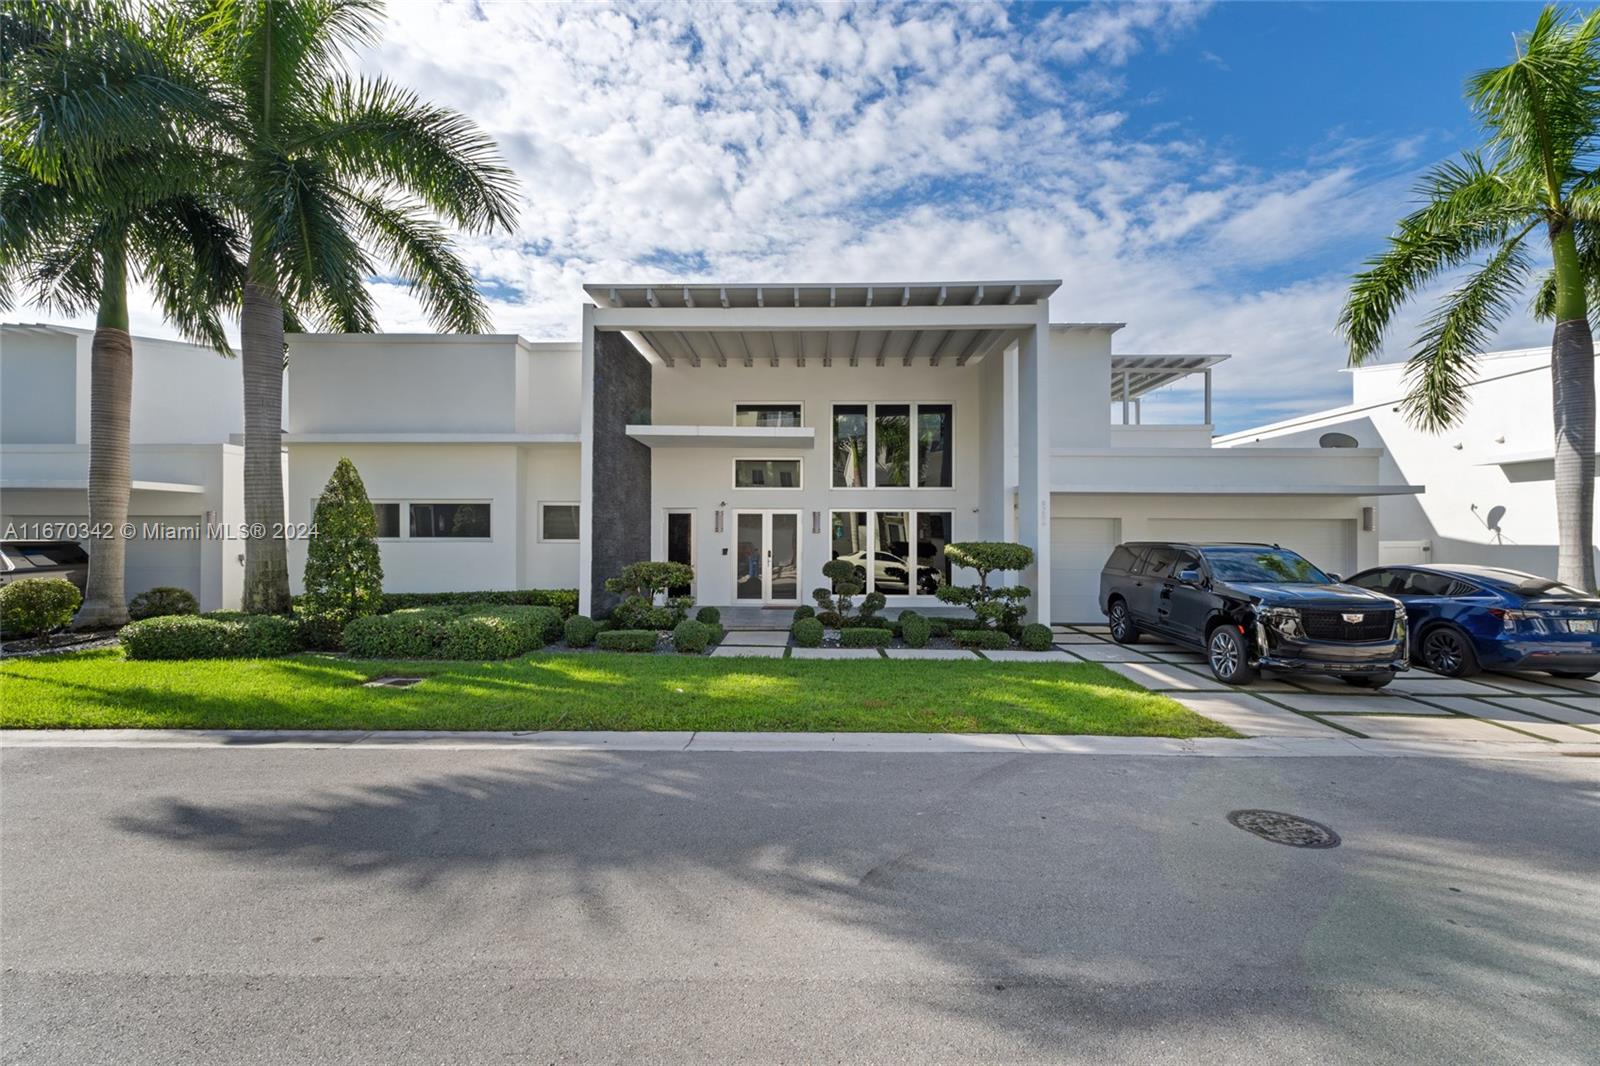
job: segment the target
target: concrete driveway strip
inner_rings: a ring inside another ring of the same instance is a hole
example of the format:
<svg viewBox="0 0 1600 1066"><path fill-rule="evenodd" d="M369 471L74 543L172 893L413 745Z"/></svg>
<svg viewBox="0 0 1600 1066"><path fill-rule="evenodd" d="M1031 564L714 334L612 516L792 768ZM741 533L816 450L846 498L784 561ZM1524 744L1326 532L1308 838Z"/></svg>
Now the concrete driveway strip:
<svg viewBox="0 0 1600 1066"><path fill-rule="evenodd" d="M321 747L26 747L0 749L4 894L0 898L0 1045L10 1063L943 1062L1589 1062L1600 1043L1600 761L1589 759L1186 757L1094 754L556 750L520 745L463 750L360 743ZM1344 841L1328 851L1287 848L1234 828L1225 816L1239 807L1288 811L1332 826Z"/></svg>

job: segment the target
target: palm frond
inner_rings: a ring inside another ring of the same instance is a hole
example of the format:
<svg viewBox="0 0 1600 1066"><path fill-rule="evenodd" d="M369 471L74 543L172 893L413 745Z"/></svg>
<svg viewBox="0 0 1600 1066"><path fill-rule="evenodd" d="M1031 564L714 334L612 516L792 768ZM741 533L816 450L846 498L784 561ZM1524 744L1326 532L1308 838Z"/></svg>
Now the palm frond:
<svg viewBox="0 0 1600 1066"><path fill-rule="evenodd" d="M141 214L130 230L131 255L139 276L149 285L166 318L184 335L201 340L227 355L232 354L220 317L222 310L236 310L240 305L245 278L246 239L220 207L191 194L166 199Z"/></svg>
<svg viewBox="0 0 1600 1066"><path fill-rule="evenodd" d="M419 209L419 205L389 203L374 194L350 194L347 199L364 241L395 267L405 280L436 328L459 333L487 332L491 327L491 319L470 271L455 252L446 230Z"/></svg>
<svg viewBox="0 0 1600 1066"><path fill-rule="evenodd" d="M331 176L314 161L304 159L274 161L256 186L263 194L252 222L253 254L267 257L276 267L280 295L286 305L294 305L304 317L322 327L351 332L371 332L375 327L374 305L364 282L376 269L354 235L355 225Z"/></svg>

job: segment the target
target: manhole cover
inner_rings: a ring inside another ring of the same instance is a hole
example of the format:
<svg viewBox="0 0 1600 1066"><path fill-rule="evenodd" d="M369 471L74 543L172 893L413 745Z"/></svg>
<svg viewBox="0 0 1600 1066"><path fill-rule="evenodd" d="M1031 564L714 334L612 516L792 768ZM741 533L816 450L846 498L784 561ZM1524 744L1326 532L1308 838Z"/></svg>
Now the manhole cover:
<svg viewBox="0 0 1600 1066"><path fill-rule="evenodd" d="M1226 817L1231 824L1269 841L1294 847L1320 849L1333 848L1341 843L1340 837L1334 830L1320 823L1285 813L1267 810L1244 809L1230 812Z"/></svg>
<svg viewBox="0 0 1600 1066"><path fill-rule="evenodd" d="M424 679L420 677L410 677L397 676L393 677L382 677L373 679L363 683L363 687L409 688L418 684Z"/></svg>

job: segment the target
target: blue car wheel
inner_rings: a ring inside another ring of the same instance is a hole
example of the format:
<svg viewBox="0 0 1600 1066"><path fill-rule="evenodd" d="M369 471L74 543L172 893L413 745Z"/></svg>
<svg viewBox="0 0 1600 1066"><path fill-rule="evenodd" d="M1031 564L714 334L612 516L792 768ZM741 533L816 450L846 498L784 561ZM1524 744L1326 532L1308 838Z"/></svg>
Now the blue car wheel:
<svg viewBox="0 0 1600 1066"><path fill-rule="evenodd" d="M1427 669L1446 677L1461 678L1477 673L1479 668L1470 641L1458 631L1448 626L1441 625L1428 630L1422 637L1420 658Z"/></svg>

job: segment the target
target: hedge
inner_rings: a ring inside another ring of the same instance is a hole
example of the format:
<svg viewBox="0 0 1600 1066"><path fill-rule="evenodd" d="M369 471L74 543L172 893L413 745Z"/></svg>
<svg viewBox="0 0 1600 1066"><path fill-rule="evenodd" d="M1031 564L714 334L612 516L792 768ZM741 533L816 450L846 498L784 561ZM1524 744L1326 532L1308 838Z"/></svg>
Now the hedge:
<svg viewBox="0 0 1600 1066"><path fill-rule="evenodd" d="M135 621L153 617L180 615L195 615L200 613L199 603L193 594L182 587L160 586L138 593L129 603L129 618Z"/></svg>
<svg viewBox="0 0 1600 1066"><path fill-rule="evenodd" d="M656 630L609 630L597 634L596 643L601 650L631 652L653 652L657 646L658 638Z"/></svg>
<svg viewBox="0 0 1600 1066"><path fill-rule="evenodd" d="M814 617L804 617L793 622L791 626L791 636L796 646L803 647L817 647L821 645L824 633L823 623Z"/></svg>
<svg viewBox="0 0 1600 1066"><path fill-rule="evenodd" d="M691 619L679 623L672 631L672 638L675 649L680 653L689 654L703 654L711 643L712 629L705 623Z"/></svg>
<svg viewBox="0 0 1600 1066"><path fill-rule="evenodd" d="M575 589L523 589L519 590L493 590L466 592L411 593L383 593L380 602L380 612L387 613L412 608L451 605L486 606L537 606L554 608L559 611L562 620L577 613L579 592Z"/></svg>
<svg viewBox="0 0 1600 1066"><path fill-rule="evenodd" d="M998 630L978 629L958 629L951 632L951 637L958 646L986 649L1002 649L1011 647L1011 639L1009 635Z"/></svg>
<svg viewBox="0 0 1600 1066"><path fill-rule="evenodd" d="M438 649L439 657L452 660L487 660L511 658L531 649L530 642L538 634L529 625L500 615L473 615L454 618L444 624L444 633ZM534 647L543 646L541 640Z"/></svg>
<svg viewBox="0 0 1600 1066"><path fill-rule="evenodd" d="M0 588L0 634L9 639L51 633L69 625L83 598L77 587L65 578L23 578Z"/></svg>
<svg viewBox="0 0 1600 1066"><path fill-rule="evenodd" d="M864 627L854 627L842 630L840 640L841 646L849 648L884 648L890 644L893 634L887 629Z"/></svg>
<svg viewBox="0 0 1600 1066"><path fill-rule="evenodd" d="M482 607L447 605L439 607L405 609L391 613L354 619L344 627L344 648L354 657L386 659L429 658L464 660L509 658L535 650L560 637L563 631L558 609L538 606Z"/></svg>
<svg viewBox="0 0 1600 1066"><path fill-rule="evenodd" d="M566 620L564 627L564 638L569 647L578 648L588 647L592 645L599 630L597 624L587 616L574 615Z"/></svg>
<svg viewBox="0 0 1600 1066"><path fill-rule="evenodd" d="M341 651L344 646L343 640L344 620L338 615L331 613L315 613L303 607L295 606L293 614L301 647L308 650L327 651Z"/></svg>
<svg viewBox="0 0 1600 1066"><path fill-rule="evenodd" d="M1038 623L1033 623L1024 626L1021 631L1019 641L1021 647L1025 650L1040 652L1052 650L1052 633L1048 626Z"/></svg>
<svg viewBox="0 0 1600 1066"><path fill-rule="evenodd" d="M145 660L237 658L264 658L292 654L300 649L298 627L291 619L273 615L247 615L236 612L218 612L209 616L177 615L159 616L129 623L118 632L128 659Z"/></svg>

